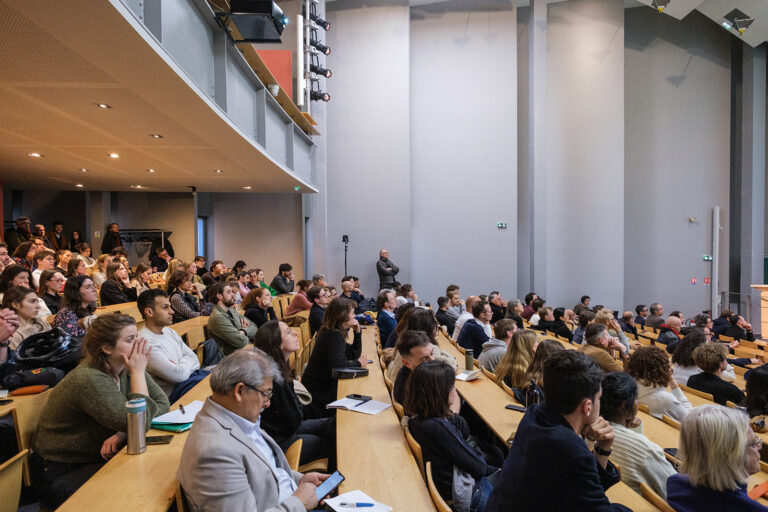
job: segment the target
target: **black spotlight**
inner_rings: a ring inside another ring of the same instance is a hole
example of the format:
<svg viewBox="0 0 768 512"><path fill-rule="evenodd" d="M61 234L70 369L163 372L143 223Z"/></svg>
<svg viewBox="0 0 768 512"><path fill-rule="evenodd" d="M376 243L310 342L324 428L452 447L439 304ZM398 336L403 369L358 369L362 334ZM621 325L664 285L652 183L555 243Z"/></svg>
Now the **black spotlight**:
<svg viewBox="0 0 768 512"><path fill-rule="evenodd" d="M314 101L322 101L326 102L330 101L330 95L327 93L319 91L311 91L311 100Z"/></svg>
<svg viewBox="0 0 768 512"><path fill-rule="evenodd" d="M310 68L311 72L322 76L326 78L331 78L332 76L332 72L331 70L318 65L312 64L311 63Z"/></svg>
<svg viewBox="0 0 768 512"><path fill-rule="evenodd" d="M330 55L331 53L331 48L319 42L314 39L310 38L310 45L317 49L320 52L326 55Z"/></svg>
<svg viewBox="0 0 768 512"><path fill-rule="evenodd" d="M321 18L317 15L313 13L310 16L311 21L315 22L318 26L322 27L325 31L329 31L330 29L330 23L327 21Z"/></svg>

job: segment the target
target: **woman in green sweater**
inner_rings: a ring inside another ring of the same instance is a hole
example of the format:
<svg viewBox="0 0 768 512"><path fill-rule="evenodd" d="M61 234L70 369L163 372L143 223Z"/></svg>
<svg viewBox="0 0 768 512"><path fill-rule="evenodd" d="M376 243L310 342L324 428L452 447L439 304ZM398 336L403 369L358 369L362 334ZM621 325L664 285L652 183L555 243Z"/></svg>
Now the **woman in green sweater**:
<svg viewBox="0 0 768 512"><path fill-rule="evenodd" d="M35 454L31 461L35 485L41 504L50 509L56 509L107 461L120 450L126 439L127 423L126 400L143 397L147 402L146 428L149 429L153 417L169 411L169 402L164 392L145 371L150 349L145 339L138 337L135 321L128 315L106 314L93 321L83 341L87 359L70 373L51 391L48 401L41 414L34 443Z"/></svg>

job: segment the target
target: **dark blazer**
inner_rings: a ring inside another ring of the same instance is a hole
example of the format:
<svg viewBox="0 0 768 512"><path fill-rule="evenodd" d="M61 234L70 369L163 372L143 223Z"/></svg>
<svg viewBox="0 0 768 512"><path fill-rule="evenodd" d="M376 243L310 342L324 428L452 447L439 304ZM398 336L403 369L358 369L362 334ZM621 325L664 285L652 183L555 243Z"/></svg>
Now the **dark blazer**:
<svg viewBox="0 0 768 512"><path fill-rule="evenodd" d="M46 293L42 295L42 299L48 308L50 312L54 315L61 309L62 305L62 300L61 296L57 295L53 295Z"/></svg>
<svg viewBox="0 0 768 512"><path fill-rule="evenodd" d="M435 314L436 318L440 325L445 326L449 334L453 333L455 326L455 319L448 314L444 311L438 309Z"/></svg>
<svg viewBox="0 0 768 512"><path fill-rule="evenodd" d="M295 285L293 280L289 280L278 273L273 279L270 285L270 287L276 290L280 294L285 294L289 293L293 291Z"/></svg>
<svg viewBox="0 0 768 512"><path fill-rule="evenodd" d="M346 344L346 332L321 328L317 334L314 347L307 365L302 377L302 382L312 396L312 402L308 407L307 412L314 418L331 416L332 412L325 409L326 404L337 400L337 380L332 377L332 369L336 368L353 367L359 368L361 364L357 360L362 352L361 332L355 332L353 344Z"/></svg>
<svg viewBox="0 0 768 512"><path fill-rule="evenodd" d="M323 307L313 304L310 310L308 319L310 330L310 336L314 335L321 328L325 310Z"/></svg>
<svg viewBox="0 0 768 512"><path fill-rule="evenodd" d="M621 479L616 468L610 461L604 470L598 463L585 442L572 428L561 414L544 403L531 407L525 414L518 428L512 445L484 512L571 511L605 512L624 508L613 507L604 491Z"/></svg>
<svg viewBox="0 0 768 512"><path fill-rule="evenodd" d="M270 406L263 410L260 415L261 421L261 428L269 434L281 447L296 433L303 419L301 405L294 390L293 380L285 379L280 383L274 383Z"/></svg>
<svg viewBox="0 0 768 512"><path fill-rule="evenodd" d="M713 327L711 332L714 337L718 337L722 334L724 334L727 329L731 326L730 322L727 318L719 317L713 320Z"/></svg>
<svg viewBox="0 0 768 512"><path fill-rule="evenodd" d="M123 245L120 236L119 231L118 233L107 231L103 239L101 247L101 254L109 254L116 247Z"/></svg>
<svg viewBox="0 0 768 512"><path fill-rule="evenodd" d="M254 323L259 328L269 320L278 318L272 306L266 309L261 309L257 304L251 304L244 312L244 316Z"/></svg>
<svg viewBox="0 0 768 512"><path fill-rule="evenodd" d="M396 325L396 322L394 317L386 313L379 311L377 318L377 325L379 329L380 336L380 340L387 340L390 334L394 329Z"/></svg>
<svg viewBox="0 0 768 512"><path fill-rule="evenodd" d="M157 269L157 272L165 272L168 268L168 263L165 259L161 258L156 254L153 254L150 260L150 264L152 267Z"/></svg>
<svg viewBox="0 0 768 512"><path fill-rule="evenodd" d="M752 331L748 331L737 326L731 324L722 334L726 336L732 337L736 340L741 340L754 341L754 335Z"/></svg>
<svg viewBox="0 0 768 512"><path fill-rule="evenodd" d="M474 317L465 322L457 339L457 344L466 349L472 349L474 357L477 358L482 351L483 350L482 345L490 339L483 327Z"/></svg>
<svg viewBox="0 0 768 512"><path fill-rule="evenodd" d="M740 405L745 399L745 394L735 385L727 382L715 375L703 372L692 376L688 378L687 386L703 392L712 394L715 402L725 406L727 401L733 402Z"/></svg>
<svg viewBox="0 0 768 512"><path fill-rule="evenodd" d="M126 288L113 280L107 280L101 285L100 294L101 306L105 306L130 302L137 300L137 292L135 288L131 287Z"/></svg>
<svg viewBox="0 0 768 512"><path fill-rule="evenodd" d="M505 317L507 308L502 306L498 306L490 302L490 306L493 314L490 324L495 324L499 320L503 319Z"/></svg>
<svg viewBox="0 0 768 512"><path fill-rule="evenodd" d="M748 496L746 484L739 486L738 490L716 491L702 486L692 487L687 474L674 474L667 479L667 502L678 512L696 512L706 510L728 510L744 512L766 512L768 508Z"/></svg>
<svg viewBox="0 0 768 512"><path fill-rule="evenodd" d="M386 288L397 283L395 277L399 272L399 268L388 259L381 258L377 261L376 266L377 272L379 276L380 289Z"/></svg>

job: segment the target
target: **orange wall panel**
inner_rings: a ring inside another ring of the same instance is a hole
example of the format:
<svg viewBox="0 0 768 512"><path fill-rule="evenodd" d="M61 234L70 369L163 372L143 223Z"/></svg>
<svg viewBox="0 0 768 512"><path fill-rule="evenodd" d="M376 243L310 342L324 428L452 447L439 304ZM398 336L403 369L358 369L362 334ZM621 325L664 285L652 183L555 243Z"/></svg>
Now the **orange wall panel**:
<svg viewBox="0 0 768 512"><path fill-rule="evenodd" d="M293 99L292 64L292 52L289 50L257 50L258 54L262 59L272 74L277 80L281 88Z"/></svg>

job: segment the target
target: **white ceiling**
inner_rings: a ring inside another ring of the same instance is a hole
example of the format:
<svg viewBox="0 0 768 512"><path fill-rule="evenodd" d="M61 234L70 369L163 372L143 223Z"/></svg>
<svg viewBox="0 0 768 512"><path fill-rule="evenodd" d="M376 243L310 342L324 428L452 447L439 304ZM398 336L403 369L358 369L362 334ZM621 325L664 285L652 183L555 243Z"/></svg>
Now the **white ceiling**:
<svg viewBox="0 0 768 512"><path fill-rule="evenodd" d="M170 67L107 0L82 3L74 0L0 0L0 178L6 188L37 188L75 190L129 190L139 184L147 191L185 191L192 184L201 191L244 192L243 187L250 186L252 192L292 192L299 185L302 192L314 189L279 166L212 110L210 104L187 85L186 81ZM111 109L99 109L95 103L109 104ZM44 158L28 157L33 152L44 154ZM112 152L120 154L119 160L107 157ZM153 139L149 134L162 134L163 139Z"/></svg>

